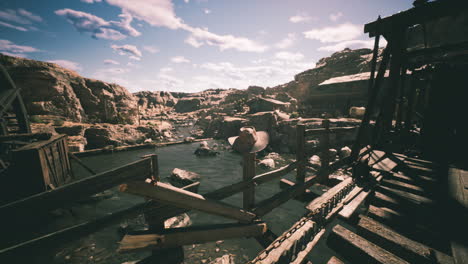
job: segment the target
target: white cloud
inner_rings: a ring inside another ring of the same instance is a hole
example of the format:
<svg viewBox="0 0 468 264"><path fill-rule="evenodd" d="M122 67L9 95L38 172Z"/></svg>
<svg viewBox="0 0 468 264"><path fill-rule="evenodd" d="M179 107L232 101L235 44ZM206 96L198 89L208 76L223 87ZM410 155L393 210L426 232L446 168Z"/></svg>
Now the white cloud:
<svg viewBox="0 0 468 264"><path fill-rule="evenodd" d="M204 13L206 14L210 14L212 11L209 9L204 9Z"/></svg>
<svg viewBox="0 0 468 264"><path fill-rule="evenodd" d="M158 53L160 50L155 46L143 46L143 49L153 54Z"/></svg>
<svg viewBox="0 0 468 264"><path fill-rule="evenodd" d="M139 59L142 55L141 51L135 46L126 44L127 45L111 45L111 48L115 50L120 55L130 55L128 56L132 59L139 58L136 60L140 60Z"/></svg>
<svg viewBox="0 0 468 264"><path fill-rule="evenodd" d="M276 58L281 60L292 61L299 61L304 59L304 55L301 53L297 52L295 53L283 51L284 52L277 52L275 55Z"/></svg>
<svg viewBox="0 0 468 264"><path fill-rule="evenodd" d="M334 13L330 14L329 19L330 17L330 20L335 22L340 19L343 15L343 13L341 12L336 12L338 13Z"/></svg>
<svg viewBox="0 0 468 264"><path fill-rule="evenodd" d="M90 4L93 3L101 2L103 0L81 0L81 2L90 3Z"/></svg>
<svg viewBox="0 0 468 264"><path fill-rule="evenodd" d="M142 84L146 87L152 87L148 90L163 91L173 91L180 90L184 88L185 81L169 74L169 73L174 72L172 68L165 67L160 69L155 79L151 79L141 80Z"/></svg>
<svg viewBox="0 0 468 264"><path fill-rule="evenodd" d="M348 40L346 41L340 42L336 44L332 45L324 46L318 48L319 51L329 51L333 52L342 50L346 48L350 48L354 49L359 48L373 48L374 42L374 40Z"/></svg>
<svg viewBox="0 0 468 264"><path fill-rule="evenodd" d="M167 73L175 71L173 69L173 68L168 67L164 67L160 69L160 73Z"/></svg>
<svg viewBox="0 0 468 264"><path fill-rule="evenodd" d="M141 58L136 56L129 56L129 59L139 61L141 60Z"/></svg>
<svg viewBox="0 0 468 264"><path fill-rule="evenodd" d="M25 28L20 26L16 26L5 22L0 21L0 26L1 26L14 29L21 31L27 31L29 30Z"/></svg>
<svg viewBox="0 0 468 264"><path fill-rule="evenodd" d="M73 62L74 61L64 60L49 60L48 62L57 64L62 67L75 71L81 71L82 69L82 68L79 63Z"/></svg>
<svg viewBox="0 0 468 264"><path fill-rule="evenodd" d="M28 25L32 24L36 22L41 22L44 20L39 16L34 14L24 9L19 9L15 10L11 9L7 9L2 11L0 11L0 19L24 25Z"/></svg>
<svg viewBox="0 0 468 264"><path fill-rule="evenodd" d="M184 23L182 19L176 16L173 5L172 0L135 0L131 1L125 0L106 0L110 4L122 8L123 13L131 15L136 18L144 21L153 26L160 26L172 29L182 29L190 33L189 37L184 41L187 43L195 47L199 47L203 45L216 46L221 50L234 49L241 51L256 52L262 52L266 51L268 47L257 42L244 37L238 37L231 35L220 35L210 32L206 29L191 26Z"/></svg>
<svg viewBox="0 0 468 264"><path fill-rule="evenodd" d="M304 13L302 14L298 14L289 18L289 21L293 23L295 23L308 22L313 20L317 20L317 18L313 17L310 16Z"/></svg>
<svg viewBox="0 0 468 264"><path fill-rule="evenodd" d="M104 60L104 62L103 60L104 64L109 65L120 65L120 63L114 60L108 59Z"/></svg>
<svg viewBox="0 0 468 264"><path fill-rule="evenodd" d="M348 40L352 40L362 35L363 35L363 31L362 26L349 23L345 23L332 27L326 27L317 29L313 29L309 31L303 32L305 38L311 39L318 40L323 43L338 42L346 41Z"/></svg>
<svg viewBox="0 0 468 264"><path fill-rule="evenodd" d="M280 49L284 49L288 48L292 46L296 40L297 39L295 34L293 33L289 33L286 38L285 38L274 46Z"/></svg>
<svg viewBox="0 0 468 264"><path fill-rule="evenodd" d="M114 40L120 40L126 38L126 36L131 36L136 37L142 34L130 25L133 19L131 15L127 13L123 13L119 15L121 21L107 21L97 16L93 15L89 13L78 11L66 8L66 9L55 10L55 14L65 17L69 23L73 25L77 31L82 32L87 32L91 33L93 38L100 38Z"/></svg>
<svg viewBox="0 0 468 264"><path fill-rule="evenodd" d="M189 0L184 0L185 3L189 3Z"/></svg>
<svg viewBox="0 0 468 264"><path fill-rule="evenodd" d="M26 53L39 52L40 50L30 46L17 45L12 42L8 40L0 39L0 52L7 54L21 57L25 57L24 53Z"/></svg>
<svg viewBox="0 0 468 264"><path fill-rule="evenodd" d="M188 63L191 61L182 56L175 56L177 57L172 57L171 60L172 62L177 63Z"/></svg>

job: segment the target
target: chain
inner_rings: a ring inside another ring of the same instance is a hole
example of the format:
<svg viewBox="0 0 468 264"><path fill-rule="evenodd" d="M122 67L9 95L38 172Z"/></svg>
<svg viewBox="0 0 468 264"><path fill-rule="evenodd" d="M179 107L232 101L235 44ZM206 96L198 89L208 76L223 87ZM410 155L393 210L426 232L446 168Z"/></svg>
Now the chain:
<svg viewBox="0 0 468 264"><path fill-rule="evenodd" d="M279 261L281 264L285 257L287 262L288 261L296 257L298 252L302 251L306 244L322 230L325 226L326 218L330 213L350 192L356 185L354 180L347 185L326 201L318 208L315 209L296 223L285 233L268 247L259 253L259 255L253 260L247 263L250 264L256 263L265 259L268 257L270 252L280 247L285 240L289 238L298 230L308 222L313 221L313 226L303 234L303 236L284 254L280 257Z"/></svg>

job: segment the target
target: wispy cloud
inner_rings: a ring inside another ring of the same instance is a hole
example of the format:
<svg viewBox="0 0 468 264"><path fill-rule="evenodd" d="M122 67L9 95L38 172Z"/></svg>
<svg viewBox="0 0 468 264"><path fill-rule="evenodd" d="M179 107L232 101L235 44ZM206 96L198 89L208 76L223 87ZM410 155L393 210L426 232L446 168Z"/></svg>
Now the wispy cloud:
<svg viewBox="0 0 468 264"><path fill-rule="evenodd" d="M75 71L81 71L82 69L81 65L79 63L67 60L48 60L48 62L57 64L62 67Z"/></svg>
<svg viewBox="0 0 468 264"><path fill-rule="evenodd" d="M77 31L82 32L87 32L91 33L93 38L98 38L114 40L120 40L130 36L136 37L142 34L130 25L134 17L127 13L120 14L121 21L107 21L97 16L93 15L89 13L78 11L66 8L54 11L57 15L65 17L69 23L73 25Z"/></svg>
<svg viewBox="0 0 468 264"><path fill-rule="evenodd" d="M280 49L285 49L291 47L293 45L297 38L295 34L293 33L289 33L286 38L285 38L276 44L275 47L279 48Z"/></svg>
<svg viewBox="0 0 468 264"><path fill-rule="evenodd" d="M90 4L93 3L101 2L103 0L81 0L81 2L90 3Z"/></svg>
<svg viewBox="0 0 468 264"><path fill-rule="evenodd" d="M36 48L29 46L17 45L12 42L8 40L0 39L0 52L1 52L8 55L22 57L26 57L25 53L41 52L40 51L40 50Z"/></svg>
<svg viewBox="0 0 468 264"><path fill-rule="evenodd" d="M204 13L206 14L210 14L212 11L209 9L204 9Z"/></svg>
<svg viewBox="0 0 468 264"><path fill-rule="evenodd" d="M275 55L276 58L281 60L292 61L299 61L304 59L304 55L302 53L296 52L295 53L283 51L281 52L277 52Z"/></svg>
<svg viewBox="0 0 468 264"><path fill-rule="evenodd" d="M318 48L319 51L329 51L333 52L342 50L346 48L356 49L359 48L373 48L374 44L374 40L348 40L331 45L323 46ZM385 46L386 42L383 38L380 43L380 46Z"/></svg>
<svg viewBox="0 0 468 264"><path fill-rule="evenodd" d="M349 23L345 23L332 27L326 27L315 29L309 31L303 32L305 38L311 39L318 40L323 43L327 43L340 42L354 39L362 35L363 35L362 26Z"/></svg>
<svg viewBox="0 0 468 264"><path fill-rule="evenodd" d="M329 15L330 20L335 22L339 20L343 15L343 13L341 12L336 12L338 13L333 13Z"/></svg>
<svg viewBox="0 0 468 264"><path fill-rule="evenodd" d="M120 65L120 63L114 60L108 59L107 59L103 61L104 64L109 65Z"/></svg>
<svg viewBox="0 0 468 264"><path fill-rule="evenodd" d="M128 55L130 59L139 60L142 56L142 54L140 50L135 46L126 44L127 45L111 45L111 48L116 51L119 55Z"/></svg>
<svg viewBox="0 0 468 264"><path fill-rule="evenodd" d="M7 21L13 22L24 25L28 25L32 24L36 22L41 22L44 20L39 16L34 14L24 9L19 8L21 9L14 10L12 9L0 10L0 19Z"/></svg>
<svg viewBox="0 0 468 264"><path fill-rule="evenodd" d="M305 13L301 13L294 16L291 16L289 19L290 22L295 23L302 23L307 22L319 20L315 17L309 16L309 15Z"/></svg>
<svg viewBox="0 0 468 264"><path fill-rule="evenodd" d="M143 49L153 54L158 53L160 50L155 46L143 46Z"/></svg>
<svg viewBox="0 0 468 264"><path fill-rule="evenodd" d="M0 21L0 26L1 26L14 29L25 32L26 31L27 31L29 30L21 26L17 26L4 22Z"/></svg>
<svg viewBox="0 0 468 264"><path fill-rule="evenodd" d="M131 1L123 0L106 0L109 4L120 7L125 14L129 14L138 19L145 21L152 26L165 27L175 30L176 29L181 29L190 33L189 37L185 40L186 43L191 45L194 47L199 47L203 45L216 46L221 50L234 49L239 51L256 52L262 52L267 51L268 47L257 42L244 37L239 37L227 34L228 35L221 35L213 33L204 28L194 27L184 23L182 19L178 17L175 13L172 1L170 0L135 0Z"/></svg>
<svg viewBox="0 0 468 264"><path fill-rule="evenodd" d="M177 63L188 63L191 61L182 56L175 56L177 57L172 57L171 60L172 62Z"/></svg>

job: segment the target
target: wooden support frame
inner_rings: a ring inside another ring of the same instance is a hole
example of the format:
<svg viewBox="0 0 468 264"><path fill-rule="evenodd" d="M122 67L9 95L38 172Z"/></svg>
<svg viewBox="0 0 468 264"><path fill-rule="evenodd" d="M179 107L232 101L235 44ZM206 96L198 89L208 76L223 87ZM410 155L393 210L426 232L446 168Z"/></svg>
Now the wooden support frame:
<svg viewBox="0 0 468 264"><path fill-rule="evenodd" d="M255 176L255 164L256 154L254 153L244 153L243 156L243 181L247 182L252 180ZM254 207L255 203L255 185L253 184L249 184L243 191L243 208L246 210L250 210Z"/></svg>
<svg viewBox="0 0 468 264"><path fill-rule="evenodd" d="M296 178L296 182L299 183L304 183L305 181L306 158L305 149L305 125L299 123L296 127L296 158L297 166L296 173L297 171Z"/></svg>
<svg viewBox="0 0 468 264"><path fill-rule="evenodd" d="M161 182L157 182L152 185L142 181L134 181L120 186L121 191L141 196L179 207L188 209L192 209L237 220L243 223L248 223L253 221L256 217L256 215L239 208L221 203L216 201L207 199L201 195L178 188Z"/></svg>
<svg viewBox="0 0 468 264"><path fill-rule="evenodd" d="M51 210L56 209L93 194L98 193L132 179L139 178L143 179L149 177L151 173L150 169L151 159L143 159L99 174L70 183L49 191L40 193L2 206L0 208L0 215L8 215L12 217L17 216L33 215L37 213L44 212L44 210Z"/></svg>
<svg viewBox="0 0 468 264"><path fill-rule="evenodd" d="M321 156L321 165L320 169L318 173L317 182L322 183L326 183L328 182L329 172L330 155L329 154L330 144L330 140L329 136L330 132L330 122L327 118L322 121L322 125L326 132L322 138L322 141L320 142Z"/></svg>
<svg viewBox="0 0 468 264"><path fill-rule="evenodd" d="M178 228L165 229L161 233L157 234L126 235L120 243L119 252L132 252L146 250L151 250L177 247L185 245L197 244L221 240L237 238L262 236L266 231L268 226L263 222L257 222L259 223L243 224L220 224L194 227Z"/></svg>

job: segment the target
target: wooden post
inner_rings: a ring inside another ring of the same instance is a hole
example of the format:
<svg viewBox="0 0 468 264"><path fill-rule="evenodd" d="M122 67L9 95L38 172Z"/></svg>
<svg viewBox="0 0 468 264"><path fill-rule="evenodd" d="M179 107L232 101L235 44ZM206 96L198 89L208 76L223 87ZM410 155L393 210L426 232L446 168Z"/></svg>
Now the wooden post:
<svg viewBox="0 0 468 264"><path fill-rule="evenodd" d="M322 142L320 142L321 152L321 166L320 170L318 174L318 182L322 183L326 183L328 180L330 157L329 153L330 145L330 122L327 118L322 121L322 125L325 129L325 132L322 138Z"/></svg>
<svg viewBox="0 0 468 264"><path fill-rule="evenodd" d="M243 180L245 181L249 181L253 178L255 177L255 162L256 154L254 153L244 153L243 156ZM255 185L251 184L249 188L246 188L243 192L243 208L248 211L255 207Z"/></svg>
<svg viewBox="0 0 468 264"><path fill-rule="evenodd" d="M305 181L305 167L306 163L305 148L305 125L303 124L298 124L297 127L297 137L296 144L297 142L296 149L297 170L296 181L298 183L304 183Z"/></svg>

